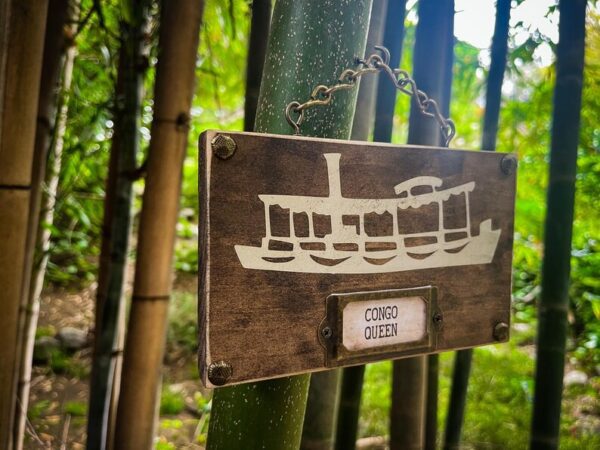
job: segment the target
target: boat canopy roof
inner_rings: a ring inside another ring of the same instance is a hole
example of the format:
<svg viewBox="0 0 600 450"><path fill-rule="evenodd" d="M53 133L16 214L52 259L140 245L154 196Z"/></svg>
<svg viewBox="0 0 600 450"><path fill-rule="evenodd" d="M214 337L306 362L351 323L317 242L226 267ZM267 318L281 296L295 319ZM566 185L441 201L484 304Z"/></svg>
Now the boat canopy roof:
<svg viewBox="0 0 600 450"><path fill-rule="evenodd" d="M421 186L431 186L433 191L435 187L440 187L443 182L440 178L429 176L420 176L405 181L395 186L394 190L396 194L399 194L406 191L410 194L410 190L414 187Z"/></svg>
<svg viewBox="0 0 600 450"><path fill-rule="evenodd" d="M358 199L338 197L323 197L280 195L259 195L259 199L267 206L278 206L284 209L288 209L294 213L314 213L324 215L338 214L345 215L360 215L370 213L382 214L386 212L393 214L399 209L417 208L435 202L446 201L453 195L459 195L466 192L471 192L475 186L474 181L454 187L429 193L399 198L377 199Z"/></svg>

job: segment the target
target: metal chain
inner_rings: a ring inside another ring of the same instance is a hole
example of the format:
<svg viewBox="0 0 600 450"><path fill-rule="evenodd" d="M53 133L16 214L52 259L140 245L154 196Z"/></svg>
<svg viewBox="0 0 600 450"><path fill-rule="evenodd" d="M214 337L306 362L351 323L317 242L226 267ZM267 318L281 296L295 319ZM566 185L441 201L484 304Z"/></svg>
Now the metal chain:
<svg viewBox="0 0 600 450"><path fill-rule="evenodd" d="M300 135L300 128L304 120L304 110L317 106L330 105L334 93L341 90L349 90L355 87L359 79L362 75L382 72L388 76L398 90L414 98L417 106L422 114L435 119L438 123L444 138L446 148L456 134L455 123L449 118L443 116L436 101L428 97L426 93L418 89L415 80L411 78L406 71L399 69L393 69L389 66L390 54L387 48L380 46L374 46L382 54L374 53L365 60L358 60L359 67L357 70L349 69L344 70L340 76L337 83L332 86L318 85L312 92L309 100L303 103L292 101L286 106L285 113L286 120L294 130L296 135ZM291 116L296 113L296 120Z"/></svg>

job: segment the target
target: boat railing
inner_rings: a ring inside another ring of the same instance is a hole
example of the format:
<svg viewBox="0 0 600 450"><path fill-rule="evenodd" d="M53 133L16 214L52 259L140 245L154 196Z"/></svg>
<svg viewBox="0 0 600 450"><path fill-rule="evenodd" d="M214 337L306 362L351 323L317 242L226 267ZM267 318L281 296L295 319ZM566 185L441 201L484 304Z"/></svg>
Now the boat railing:
<svg viewBox="0 0 600 450"><path fill-rule="evenodd" d="M342 245L346 245L347 251L368 250L369 244L395 244L396 249L418 246L432 246L467 240L471 238L470 230L466 227L447 228L425 232L406 233L395 235L384 235L378 236L360 235L344 236L329 234L321 237L317 236L306 236L302 237L294 236L274 236L264 237L262 241L262 247L266 249L286 251L297 250L329 250L335 247L338 251ZM432 241L419 243L418 239L428 239ZM448 235L455 235L455 239L448 239ZM417 241L413 246L409 243Z"/></svg>

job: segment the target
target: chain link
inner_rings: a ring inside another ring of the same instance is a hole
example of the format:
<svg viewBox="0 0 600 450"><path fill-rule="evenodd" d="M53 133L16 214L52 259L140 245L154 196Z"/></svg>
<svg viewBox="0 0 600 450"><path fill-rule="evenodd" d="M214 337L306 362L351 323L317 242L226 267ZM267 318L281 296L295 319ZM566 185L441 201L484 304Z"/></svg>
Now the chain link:
<svg viewBox="0 0 600 450"><path fill-rule="evenodd" d="M374 48L380 52L372 54L365 60L358 60L359 67L357 70L349 69L344 70L334 86L319 85L313 90L308 101L301 103L295 101L291 102L286 106L285 113L286 120L294 130L296 135L300 135L300 128L305 118L304 114L307 109L317 106L329 105L333 98L333 94L338 91L354 89L360 77L366 74L385 73L399 91L414 98L417 106L422 114L435 119L438 123L444 138L445 147L448 147L456 132L454 121L443 116L436 101L428 97L426 93L418 89L416 82L409 75L406 71L399 69L393 69L389 66L390 54L387 48L380 46ZM291 114L296 114L295 120Z"/></svg>

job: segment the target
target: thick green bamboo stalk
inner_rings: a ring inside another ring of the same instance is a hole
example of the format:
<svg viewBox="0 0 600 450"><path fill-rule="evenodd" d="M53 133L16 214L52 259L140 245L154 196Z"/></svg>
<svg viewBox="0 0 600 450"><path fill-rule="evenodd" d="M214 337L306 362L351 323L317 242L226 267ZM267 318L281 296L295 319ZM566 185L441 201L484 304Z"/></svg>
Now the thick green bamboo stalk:
<svg viewBox="0 0 600 450"><path fill-rule="evenodd" d="M245 108L244 109L244 131L253 131L254 125L263 70L266 50L270 25L271 11L271 0L252 0L252 15L247 62L246 75Z"/></svg>
<svg viewBox="0 0 600 450"><path fill-rule="evenodd" d="M100 274L97 295L95 356L93 361L90 383L90 399L87 428L87 450L106 449L110 408L114 383L120 381L114 379L115 362L115 347L122 309L126 265L131 224L132 187L136 168L136 158L139 147L139 131L144 74L146 65L143 58L149 7L149 0L123 2L123 7L128 9L120 26L121 36L118 75L115 91L114 132L111 149L110 164L106 191L103 242L100 260Z"/></svg>
<svg viewBox="0 0 600 450"><path fill-rule="evenodd" d="M404 23L406 12L406 0L388 0L384 31L383 44L390 52L390 67L397 68L400 64L404 34ZM379 83L377 93L377 102L373 140L377 142L391 142L393 123L397 92L395 86L391 83Z"/></svg>
<svg viewBox="0 0 600 450"><path fill-rule="evenodd" d="M292 131L285 119L284 110L289 101L306 101L316 85L334 83L343 69L354 65L356 57L364 54L371 0L301 0L278 0L274 8L255 125L255 131L291 135ZM217 389L214 394L213 408L208 437L208 449L297 449L300 444L310 375L301 375L256 383ZM302 135L349 139L357 91L337 95L331 105L307 111L302 129Z"/></svg>
<svg viewBox="0 0 600 450"><path fill-rule="evenodd" d="M437 101L439 105L443 105L444 97L444 87L448 85L444 67L450 62L448 40L453 39L454 0L420 0L419 5L419 20L416 31L413 68L413 76L420 90L426 92L429 97ZM394 363L390 442L390 449L420 449L425 447L427 380L432 377L432 390L437 384L437 377L428 376L427 357L419 356L397 361ZM412 144L438 146L441 134L436 122L430 118L424 117L413 101L410 114L408 143ZM428 439L429 445L435 441L435 420L430 420L430 432ZM435 403L431 408L432 416L437 414Z"/></svg>
<svg viewBox="0 0 600 450"><path fill-rule="evenodd" d="M498 0L496 4L496 12L495 25L491 48L491 63L487 81L486 98L481 148L485 150L495 151L496 146L501 100L501 92L507 56L507 46L511 5L511 0ZM472 349L456 351L453 372L452 385L447 417L444 442L444 449L459 449L462 428L464 420L466 401L473 351Z"/></svg>
<svg viewBox="0 0 600 450"><path fill-rule="evenodd" d="M550 169L545 226L544 255L542 266L542 286L538 314L538 330L534 404L531 440L531 449L558 449L566 340L572 228L574 209L576 171L584 61L586 0L560 0L559 42L557 48L556 75L550 157Z"/></svg>

